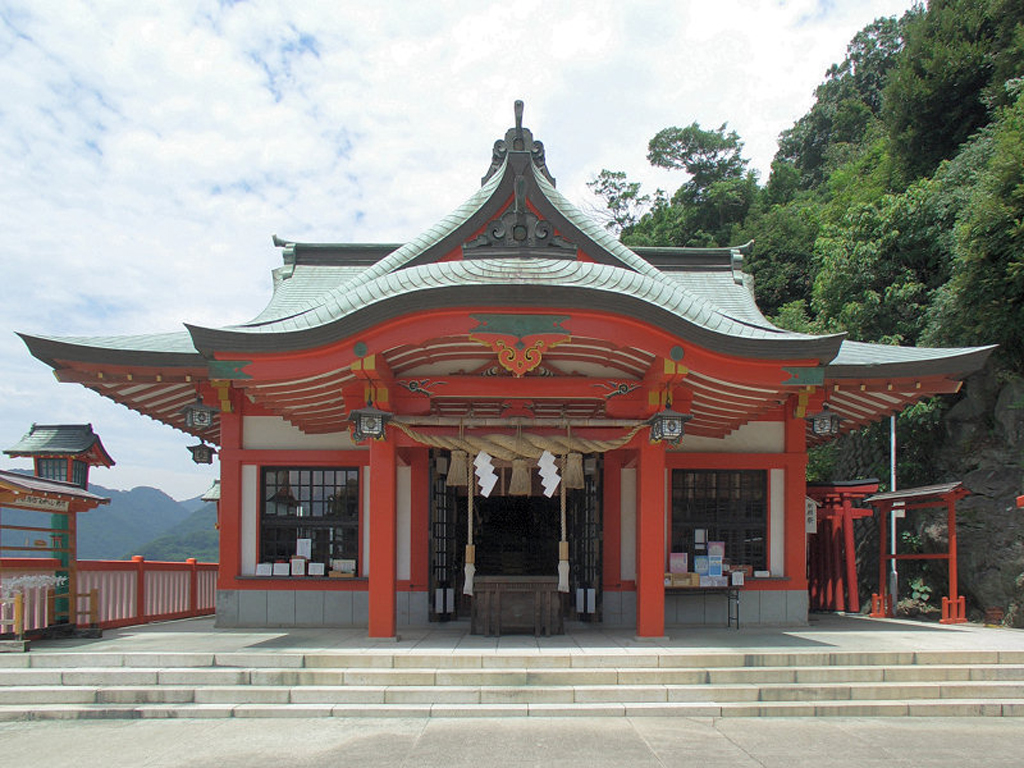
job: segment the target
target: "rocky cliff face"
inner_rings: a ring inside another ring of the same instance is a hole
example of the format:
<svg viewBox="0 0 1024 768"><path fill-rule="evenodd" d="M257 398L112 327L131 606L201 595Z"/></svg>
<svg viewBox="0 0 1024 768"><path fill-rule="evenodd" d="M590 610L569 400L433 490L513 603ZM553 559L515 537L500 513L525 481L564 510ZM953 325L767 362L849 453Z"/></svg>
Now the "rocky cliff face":
<svg viewBox="0 0 1024 768"><path fill-rule="evenodd" d="M1016 497L1022 493L1024 446L1024 380L987 370L966 381L960 400L944 416L945 437L936 456L936 469L947 479L961 479L972 494L957 504L958 561L960 572L960 589L973 609L1002 608L1006 613L1006 624L1024 627L1024 509L1016 508ZM944 548L949 537L944 521L932 520L921 526L921 543L926 548Z"/></svg>

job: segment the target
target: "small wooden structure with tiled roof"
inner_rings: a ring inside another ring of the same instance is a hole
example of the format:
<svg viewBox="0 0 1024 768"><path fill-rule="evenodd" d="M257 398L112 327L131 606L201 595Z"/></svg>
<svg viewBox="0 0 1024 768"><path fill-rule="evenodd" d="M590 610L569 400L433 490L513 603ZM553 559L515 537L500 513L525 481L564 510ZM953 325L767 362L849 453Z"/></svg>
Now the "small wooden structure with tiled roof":
<svg viewBox="0 0 1024 768"><path fill-rule="evenodd" d="M956 514L956 502L970 494L960 481L905 489L875 494L866 497L863 502L878 510L879 550L879 591L873 594L871 615L875 617L890 617L894 615L894 597L891 593L886 577L887 567L893 560L941 560L946 562L948 577L948 594L941 599L941 623L963 623L967 621L965 599L958 591ZM947 526L948 544L946 552L930 553L902 553L890 552L888 538L890 515L921 509L945 509L947 513Z"/></svg>
<svg viewBox="0 0 1024 768"><path fill-rule="evenodd" d="M26 570L25 557L48 557L46 570L65 580L56 586L48 618L50 625L74 625L77 621L77 611L71 610L74 603L70 596L77 595L77 514L108 503L109 499L94 494L77 484L0 470L0 582L6 587L11 574L20 574ZM2 508L25 510L50 514L50 526L13 524L5 521L2 516ZM4 531L26 538L24 544L5 543ZM50 564L55 561L59 566L52 572Z"/></svg>
<svg viewBox="0 0 1024 768"><path fill-rule="evenodd" d="M746 582L745 623L807 620L804 510L806 446L877 420L927 395L956 392L963 377L981 367L992 348L926 349L855 343L840 335L812 336L777 328L759 312L742 262L750 244L728 248L627 248L558 193L542 145L522 123L522 105L517 102L516 123L495 145L480 189L448 216L406 244L333 244L274 239L283 252L268 306L248 323L221 327L187 326L176 334L90 338L23 337L33 355L53 367L59 380L79 383L136 410L219 446L221 467L221 558L219 620L223 624L356 623L375 636L392 636L400 624L463 617L470 608L474 574L541 579L557 571L569 618L635 626L640 636L661 636L666 623L717 621L720 605L665 596L668 553L706 554L708 541L723 542L726 562L759 575ZM546 498L532 465L543 452L582 455L580 477L559 501ZM490 496L466 495L461 452L490 455L498 479ZM214 417L189 419L198 395Z"/></svg>
<svg viewBox="0 0 1024 768"><path fill-rule="evenodd" d="M814 530L808 525L808 562L810 606L812 610L860 612L860 605L854 530L854 520L873 515L872 510L858 506L862 500L878 491L878 480L866 479L831 483L808 483L807 496L818 506Z"/></svg>

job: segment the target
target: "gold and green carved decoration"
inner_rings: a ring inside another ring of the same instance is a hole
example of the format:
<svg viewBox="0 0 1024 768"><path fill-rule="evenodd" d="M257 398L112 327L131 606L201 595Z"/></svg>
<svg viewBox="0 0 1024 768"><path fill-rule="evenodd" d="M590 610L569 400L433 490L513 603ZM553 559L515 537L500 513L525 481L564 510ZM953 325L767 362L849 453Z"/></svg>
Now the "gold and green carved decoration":
<svg viewBox="0 0 1024 768"><path fill-rule="evenodd" d="M244 368L253 362L249 360L209 360L207 364L210 379L219 379L223 380L238 379L249 379L253 377L244 371Z"/></svg>
<svg viewBox="0 0 1024 768"><path fill-rule="evenodd" d="M471 340L489 347L494 351L501 366L518 378L539 367L545 352L560 344L571 340L571 336L562 325L570 316L540 315L475 314L470 316L480 324L468 334Z"/></svg>
<svg viewBox="0 0 1024 768"><path fill-rule="evenodd" d="M781 382L784 386L821 386L824 382L824 367L817 366L815 367L784 367L781 369L791 377Z"/></svg>

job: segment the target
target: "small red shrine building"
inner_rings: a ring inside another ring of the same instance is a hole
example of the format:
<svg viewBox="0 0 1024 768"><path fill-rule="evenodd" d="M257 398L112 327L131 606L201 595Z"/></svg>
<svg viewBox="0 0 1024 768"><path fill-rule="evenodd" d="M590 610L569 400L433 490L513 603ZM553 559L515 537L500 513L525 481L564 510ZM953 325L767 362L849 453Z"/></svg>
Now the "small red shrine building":
<svg viewBox="0 0 1024 768"><path fill-rule="evenodd" d="M805 623L808 615L805 478L808 445L877 420L927 395L956 392L963 377L981 367L992 348L932 349L883 346L791 332L774 326L758 311L742 261L749 248L627 248L557 192L542 145L522 123L519 102L514 126L496 143L480 188L463 205L421 235L404 244L323 244L274 239L283 252L268 306L249 323L217 328L193 326L164 335L66 339L23 335L32 354L52 367L60 381L75 382L219 447L221 546L216 620L220 626L362 625L375 637L392 637L400 627L467 616L475 578L559 578L565 618L635 628L638 636L661 637L667 625L725 622L725 602L665 590L670 553L687 553L690 564L717 542L727 566L744 570L743 624ZM557 458L553 472L575 471L574 487L554 492L535 464L546 453ZM467 496L466 462L490 456Z"/></svg>

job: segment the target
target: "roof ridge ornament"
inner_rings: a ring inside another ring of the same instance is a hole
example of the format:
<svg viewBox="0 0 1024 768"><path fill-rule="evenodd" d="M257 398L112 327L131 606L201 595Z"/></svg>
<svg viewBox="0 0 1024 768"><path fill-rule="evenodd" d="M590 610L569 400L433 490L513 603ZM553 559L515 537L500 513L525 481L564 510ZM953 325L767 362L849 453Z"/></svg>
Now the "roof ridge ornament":
<svg viewBox="0 0 1024 768"><path fill-rule="evenodd" d="M481 178L481 187L488 182L502 165L510 152L524 152L530 154L534 165L552 185L556 186L556 181L547 169L543 142L534 139L531 131L523 126L524 101L517 99L514 103L515 126L508 130L504 138L495 141L492 152L492 161L487 173Z"/></svg>

